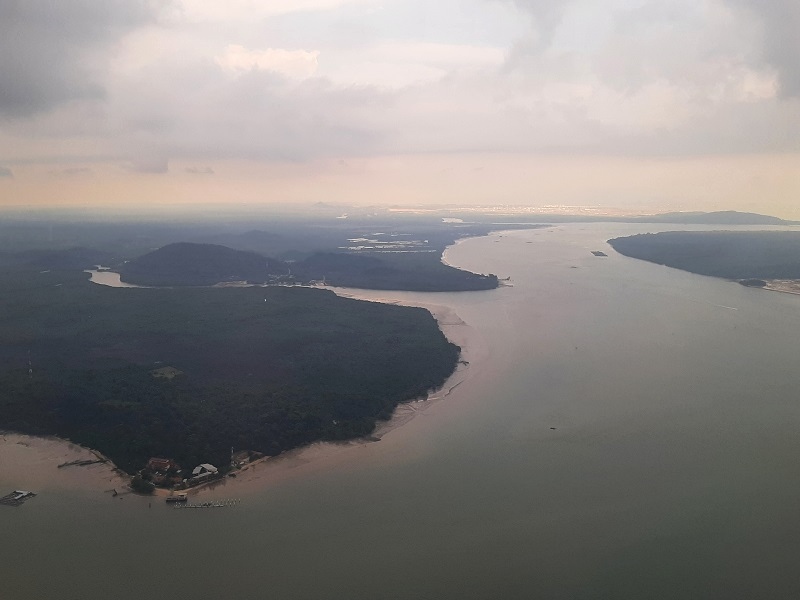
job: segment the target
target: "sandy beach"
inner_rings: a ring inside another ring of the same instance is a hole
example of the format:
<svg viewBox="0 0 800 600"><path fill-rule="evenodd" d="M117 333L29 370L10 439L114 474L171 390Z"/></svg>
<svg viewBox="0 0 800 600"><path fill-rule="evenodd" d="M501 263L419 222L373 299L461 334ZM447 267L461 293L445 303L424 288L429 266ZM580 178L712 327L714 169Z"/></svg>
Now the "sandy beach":
<svg viewBox="0 0 800 600"><path fill-rule="evenodd" d="M788 280L770 279L772 280L766 280L766 285L763 289L785 293L800 295L800 280L796 280L792 279Z"/></svg>
<svg viewBox="0 0 800 600"><path fill-rule="evenodd" d="M333 289L341 296L370 301L421 307L430 311L449 340L461 347L461 362L442 388L422 398L399 405L390 420L380 424L370 437L339 443L320 442L284 453L279 456L260 459L235 472L236 477L228 477L188 490L190 496L219 495L223 489L226 496L241 495L262 490L265 486L285 479L336 468L369 455L371 447L402 426L428 411L470 377L487 353L486 346L478 333L461 319L451 307L435 304L408 302L391 297L391 293L349 289ZM99 453L59 438L29 436L11 432L0 435L0 484L16 489L28 489L39 492L50 489L78 489L93 493L130 493L127 480L110 462L79 466L58 466L71 462L104 458ZM171 494L165 490L157 490L156 497L160 498Z"/></svg>
<svg viewBox="0 0 800 600"><path fill-rule="evenodd" d="M106 458L96 452L56 437L38 437L3 431L0 435L0 484L18 489L25 489L38 492L43 490L84 488L112 494L114 489L119 493L127 491L127 478L122 475L110 461L103 463L96 463L85 466L58 466L77 461L97 461Z"/></svg>
<svg viewBox="0 0 800 600"><path fill-rule="evenodd" d="M418 399L398 406L392 418L383 424L379 424L372 437L379 438L414 418L418 414L449 395L453 390L464 382L486 353L486 345L475 330L462 320L452 308L444 305L430 303L408 302L394 298L381 296L376 291L349 289L345 290L332 288L340 296L381 303L425 308L432 314L447 339L461 348L460 362L455 371L441 389L432 392L425 398Z"/></svg>

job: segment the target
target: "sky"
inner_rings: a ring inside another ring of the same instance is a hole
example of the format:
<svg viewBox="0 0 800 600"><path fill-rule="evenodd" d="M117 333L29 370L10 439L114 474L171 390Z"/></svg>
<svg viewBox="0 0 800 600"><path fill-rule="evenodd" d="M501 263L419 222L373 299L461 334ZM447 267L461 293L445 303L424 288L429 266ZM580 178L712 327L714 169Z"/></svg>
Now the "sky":
<svg viewBox="0 0 800 600"><path fill-rule="evenodd" d="M602 211L644 213L680 210L745 210L800 220L800 2L794 0L141 0L0 0L0 207L137 207L328 203L413 206L444 205L475 206L522 205L538 208L592 207Z"/></svg>

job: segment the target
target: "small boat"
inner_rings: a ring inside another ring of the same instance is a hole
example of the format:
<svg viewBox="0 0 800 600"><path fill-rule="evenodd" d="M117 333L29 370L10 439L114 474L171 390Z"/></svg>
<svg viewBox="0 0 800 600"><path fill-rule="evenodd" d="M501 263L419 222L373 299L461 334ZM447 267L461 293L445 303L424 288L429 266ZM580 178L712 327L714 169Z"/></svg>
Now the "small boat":
<svg viewBox="0 0 800 600"><path fill-rule="evenodd" d="M0 504L12 506L19 506L25 502L29 498L36 496L36 494L32 492L23 490L16 490L0 499Z"/></svg>
<svg viewBox="0 0 800 600"><path fill-rule="evenodd" d="M168 503L183 502L187 502L188 498L186 493L179 493L174 495L173 495L166 498L166 502Z"/></svg>

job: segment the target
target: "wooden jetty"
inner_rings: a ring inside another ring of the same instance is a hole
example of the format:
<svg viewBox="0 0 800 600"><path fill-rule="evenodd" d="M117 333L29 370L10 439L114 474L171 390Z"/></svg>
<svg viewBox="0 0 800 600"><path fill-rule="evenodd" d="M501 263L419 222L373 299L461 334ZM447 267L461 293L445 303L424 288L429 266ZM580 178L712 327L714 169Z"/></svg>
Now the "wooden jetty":
<svg viewBox="0 0 800 600"><path fill-rule="evenodd" d="M96 464L103 464L108 462L108 459L86 459L82 460L76 460L62 463L57 466L57 468L61 468L71 466L86 466Z"/></svg>
<svg viewBox="0 0 800 600"><path fill-rule="evenodd" d="M215 508L230 507L238 505L242 500L238 499L227 499L203 502L204 503L177 503L172 507L175 509L186 509L209 508Z"/></svg>

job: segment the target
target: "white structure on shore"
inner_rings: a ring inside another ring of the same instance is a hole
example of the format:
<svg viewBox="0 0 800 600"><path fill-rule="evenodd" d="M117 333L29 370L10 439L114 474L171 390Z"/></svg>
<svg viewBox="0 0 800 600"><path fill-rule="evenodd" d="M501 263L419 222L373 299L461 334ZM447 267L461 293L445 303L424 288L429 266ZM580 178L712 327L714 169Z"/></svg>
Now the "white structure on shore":
<svg viewBox="0 0 800 600"><path fill-rule="evenodd" d="M218 469L214 466L207 463L203 463L193 469L192 474L192 479L201 479L214 476L218 474Z"/></svg>

